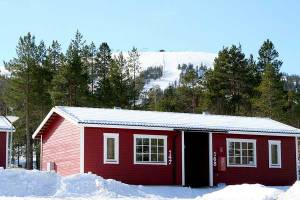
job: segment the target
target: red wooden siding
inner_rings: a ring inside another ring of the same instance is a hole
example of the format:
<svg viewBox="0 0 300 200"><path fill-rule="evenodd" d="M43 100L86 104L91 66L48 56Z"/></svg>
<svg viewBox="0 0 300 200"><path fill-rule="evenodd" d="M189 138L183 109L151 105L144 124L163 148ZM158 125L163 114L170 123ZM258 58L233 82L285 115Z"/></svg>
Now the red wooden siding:
<svg viewBox="0 0 300 200"><path fill-rule="evenodd" d="M6 153L7 149L6 148L7 146L6 141L7 143L6 134L8 133L4 132L0 132L0 167L4 167L5 169L6 165Z"/></svg>
<svg viewBox="0 0 300 200"><path fill-rule="evenodd" d="M173 131L140 130L128 129L116 129L94 128L85 128L85 135L84 152L85 150L84 160L85 172L91 172L106 178L116 179L125 183L133 184L158 185L164 185L181 184L181 134ZM172 163L167 165L136 164L134 164L134 134L164 135L167 135L167 156L169 156L169 150L171 150L172 156ZM103 133L119 133L119 164L104 164L103 159Z"/></svg>
<svg viewBox="0 0 300 200"><path fill-rule="evenodd" d="M290 185L294 183L296 179L296 155L295 138L293 137L262 136L251 135L225 134L219 134L215 133L213 136L213 152L217 153L217 160L219 156L226 156L226 138L256 139L256 149L257 167L226 167L226 171L222 172L218 171L218 166L214 166L214 184L223 183L230 184L253 183L258 183L266 185ZM269 168L269 159L268 140L281 140L281 153L282 157L281 160L282 168ZM224 150L222 154L220 151L220 147Z"/></svg>
<svg viewBox="0 0 300 200"><path fill-rule="evenodd" d="M67 120L59 116L57 116L51 124L43 134L42 137L42 170L47 170L47 162L55 162L55 166L56 172L62 175L68 175L78 173L80 172L80 132L78 127Z"/></svg>

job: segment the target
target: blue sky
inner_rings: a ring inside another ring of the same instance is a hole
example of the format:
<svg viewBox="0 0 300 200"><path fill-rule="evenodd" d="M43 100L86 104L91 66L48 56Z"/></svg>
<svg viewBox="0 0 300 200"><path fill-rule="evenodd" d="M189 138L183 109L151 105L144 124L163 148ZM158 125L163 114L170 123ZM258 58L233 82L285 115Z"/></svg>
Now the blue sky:
<svg viewBox="0 0 300 200"><path fill-rule="evenodd" d="M235 1L225 0L221 1L181 0L112 0L108 1L92 0L73 1L67 0L0 0L0 61L7 60L15 56L15 47L20 36L32 31L38 40L44 40L48 45L53 39L57 39L65 49L78 28L88 42L95 41L98 46L100 42L107 41L113 50L129 50L134 45L141 51L155 51L162 49L173 51L200 51L216 53L224 46L240 43L246 54L253 53L257 58L257 52L262 42L268 38L273 41L283 61L282 71L292 74L300 74L300 65L298 61L300 57L300 1L259 0L245 1Z"/></svg>

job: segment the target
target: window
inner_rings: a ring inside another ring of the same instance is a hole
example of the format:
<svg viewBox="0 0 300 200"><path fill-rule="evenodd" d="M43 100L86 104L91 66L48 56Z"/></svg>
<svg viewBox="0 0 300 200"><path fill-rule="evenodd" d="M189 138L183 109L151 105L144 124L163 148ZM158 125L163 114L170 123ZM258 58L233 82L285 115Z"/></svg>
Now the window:
<svg viewBox="0 0 300 200"><path fill-rule="evenodd" d="M256 167L256 140L244 139L227 139L227 166L232 167Z"/></svg>
<svg viewBox="0 0 300 200"><path fill-rule="evenodd" d="M281 168L281 141L270 140L268 141L269 145L269 167L272 168Z"/></svg>
<svg viewBox="0 0 300 200"><path fill-rule="evenodd" d="M134 158L135 164L167 164L167 136L153 135L134 135Z"/></svg>
<svg viewBox="0 0 300 200"><path fill-rule="evenodd" d="M117 133L104 133L104 146L103 144L104 150L104 163L107 164L118 164L119 162L119 134Z"/></svg>

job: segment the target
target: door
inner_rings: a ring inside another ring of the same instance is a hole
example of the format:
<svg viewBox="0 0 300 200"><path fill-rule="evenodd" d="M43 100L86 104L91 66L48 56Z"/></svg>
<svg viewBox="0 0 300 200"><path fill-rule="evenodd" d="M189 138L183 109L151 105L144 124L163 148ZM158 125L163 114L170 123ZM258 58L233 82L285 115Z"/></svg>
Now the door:
<svg viewBox="0 0 300 200"><path fill-rule="evenodd" d="M197 187L209 186L209 134L204 132L185 132L184 136L185 144L185 184L186 186Z"/></svg>

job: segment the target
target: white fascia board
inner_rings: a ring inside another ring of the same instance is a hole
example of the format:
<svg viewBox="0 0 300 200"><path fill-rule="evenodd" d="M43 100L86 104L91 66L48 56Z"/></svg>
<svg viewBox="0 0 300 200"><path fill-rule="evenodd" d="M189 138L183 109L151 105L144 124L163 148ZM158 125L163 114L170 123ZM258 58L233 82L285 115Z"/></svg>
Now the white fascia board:
<svg viewBox="0 0 300 200"><path fill-rule="evenodd" d="M95 124L86 124L80 123L81 125L85 127L100 128L114 128L125 129L129 129L146 130L161 130L170 131L174 131L174 129L172 128L158 127L142 126L132 126L126 125L128 126L124 125L111 125Z"/></svg>
<svg viewBox="0 0 300 200"><path fill-rule="evenodd" d="M42 128L52 115L54 113L56 113L62 117L66 119L72 123L76 125L78 125L78 121L77 121L72 118L66 113L60 110L55 107L50 110L50 111L38 127L33 134L32 137L34 139Z"/></svg>
<svg viewBox="0 0 300 200"><path fill-rule="evenodd" d="M264 132L254 132L248 131L250 132L246 131L227 131L228 134L236 134L249 135L253 135L268 136L276 136L291 137L295 137L300 136L300 134L288 133L280 133Z"/></svg>

